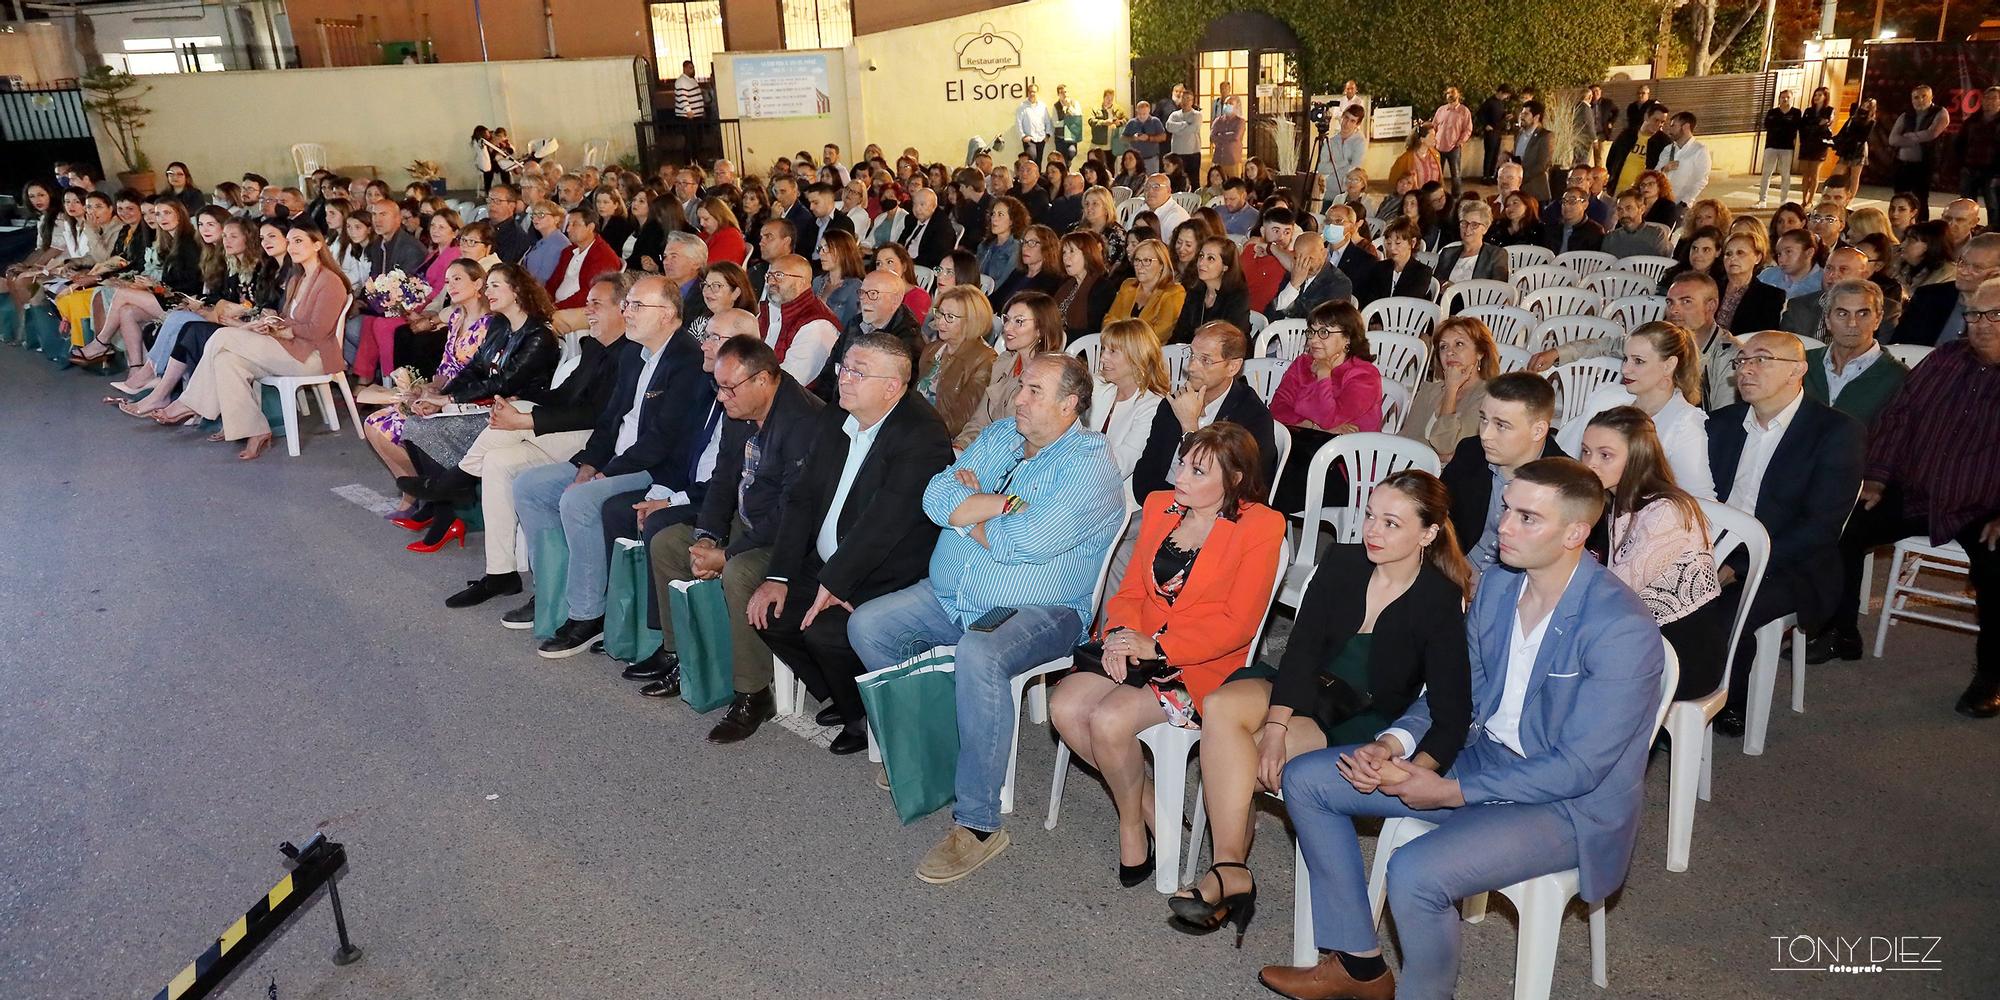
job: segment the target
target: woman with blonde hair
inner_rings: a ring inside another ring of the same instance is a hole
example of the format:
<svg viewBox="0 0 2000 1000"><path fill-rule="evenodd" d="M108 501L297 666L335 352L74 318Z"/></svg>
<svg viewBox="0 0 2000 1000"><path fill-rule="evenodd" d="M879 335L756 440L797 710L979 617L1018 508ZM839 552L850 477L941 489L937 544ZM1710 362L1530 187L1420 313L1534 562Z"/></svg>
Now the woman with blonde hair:
<svg viewBox="0 0 2000 1000"><path fill-rule="evenodd" d="M1088 231L1096 234L1104 241L1107 270L1115 271L1126 261L1128 250L1127 233L1118 223L1116 202L1109 190L1101 186L1093 186L1085 191L1083 196L1082 219L1072 231Z"/></svg>
<svg viewBox="0 0 2000 1000"><path fill-rule="evenodd" d="M1095 385L1090 403L1088 427L1106 436L1122 477L1128 481L1147 443L1158 406L1172 391L1171 378L1157 339L1145 322L1133 318L1107 323L1100 337Z"/></svg>
<svg viewBox="0 0 2000 1000"><path fill-rule="evenodd" d="M1130 261L1134 276L1125 280L1104 317L1106 325L1121 319L1141 319L1163 345L1171 338L1187 293L1174 272L1167 246L1159 240L1144 240L1132 247Z"/></svg>
<svg viewBox="0 0 2000 1000"><path fill-rule="evenodd" d="M1847 242L1856 246L1866 237L1872 234L1881 234L1893 240L1892 228L1886 212L1879 207L1870 206L1852 210L1848 215L1845 229Z"/></svg>
<svg viewBox="0 0 2000 1000"><path fill-rule="evenodd" d="M1459 315L1443 321L1435 330L1436 360L1429 377L1417 390L1399 431L1403 437L1427 443L1442 456L1451 457L1461 439L1478 434L1480 405L1486 397L1485 383L1499 374L1498 346L1483 320Z"/></svg>
<svg viewBox="0 0 2000 1000"><path fill-rule="evenodd" d="M926 345L917 363L914 388L936 408L951 435L957 437L978 407L988 385L996 355L986 341L993 324L991 305L976 284L957 284L941 289L931 303L929 321L938 338Z"/></svg>
<svg viewBox="0 0 2000 1000"><path fill-rule="evenodd" d="M1640 325L1627 339L1620 380L1603 385L1588 395L1578 416L1566 422L1556 439L1566 454L1577 455L1590 417L1616 407L1634 406L1649 417L1656 426L1663 453L1676 481L1690 494L1703 500L1716 498L1709 462L1705 411L1701 408L1703 377L1700 352L1693 334L1685 328L1663 320Z"/></svg>

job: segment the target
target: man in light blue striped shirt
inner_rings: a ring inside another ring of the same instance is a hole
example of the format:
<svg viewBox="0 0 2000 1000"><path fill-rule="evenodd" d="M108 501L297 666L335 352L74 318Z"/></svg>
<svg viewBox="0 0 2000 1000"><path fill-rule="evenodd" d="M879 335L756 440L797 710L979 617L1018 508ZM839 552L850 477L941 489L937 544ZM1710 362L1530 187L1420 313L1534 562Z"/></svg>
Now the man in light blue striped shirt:
<svg viewBox="0 0 2000 1000"><path fill-rule="evenodd" d="M917 867L918 878L940 884L963 878L1005 848L1008 836L1000 828L999 800L1016 713L1009 684L1012 676L1067 654L1088 635L1097 573L1125 515L1122 480L1104 438L1081 427L1092 387L1082 361L1058 352L1036 356L1023 372L1014 417L990 424L955 463L930 480L923 499L925 513L943 528L925 580L856 608L849 622L849 640L869 671L883 669L933 646L956 644L956 703L959 738L953 828ZM1012 614L989 632L969 627L994 608Z"/></svg>

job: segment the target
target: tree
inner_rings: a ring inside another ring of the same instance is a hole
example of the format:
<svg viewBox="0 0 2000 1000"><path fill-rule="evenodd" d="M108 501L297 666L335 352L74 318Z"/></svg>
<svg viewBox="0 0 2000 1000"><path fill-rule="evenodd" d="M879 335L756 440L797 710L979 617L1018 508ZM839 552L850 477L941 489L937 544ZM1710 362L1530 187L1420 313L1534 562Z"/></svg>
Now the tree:
<svg viewBox="0 0 2000 1000"><path fill-rule="evenodd" d="M1718 58L1729 50L1747 27L1761 18L1765 4L1753 0L1736 24L1724 37L1719 45L1713 44L1714 31L1718 21L1718 0L1704 0L1696 13L1697 43L1692 56L1689 71L1692 76L1706 76Z"/></svg>
<svg viewBox="0 0 2000 1000"><path fill-rule="evenodd" d="M100 64L79 81L80 87L92 96L84 102L84 107L96 116L114 147L130 171L141 172L151 169L149 160L139 143L138 134L145 126L150 109L138 104L137 100L152 89L142 84L131 74Z"/></svg>

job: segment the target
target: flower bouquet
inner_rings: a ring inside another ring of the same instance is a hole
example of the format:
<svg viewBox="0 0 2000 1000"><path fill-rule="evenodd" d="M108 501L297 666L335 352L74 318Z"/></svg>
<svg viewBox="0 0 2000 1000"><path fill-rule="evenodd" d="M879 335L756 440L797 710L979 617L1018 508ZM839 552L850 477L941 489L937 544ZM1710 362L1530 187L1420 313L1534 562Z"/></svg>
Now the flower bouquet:
<svg viewBox="0 0 2000 1000"><path fill-rule="evenodd" d="M433 291L423 279L405 274L401 269L395 269L369 280L363 284L363 294L366 302L378 315L387 316L405 315L421 309L431 298Z"/></svg>

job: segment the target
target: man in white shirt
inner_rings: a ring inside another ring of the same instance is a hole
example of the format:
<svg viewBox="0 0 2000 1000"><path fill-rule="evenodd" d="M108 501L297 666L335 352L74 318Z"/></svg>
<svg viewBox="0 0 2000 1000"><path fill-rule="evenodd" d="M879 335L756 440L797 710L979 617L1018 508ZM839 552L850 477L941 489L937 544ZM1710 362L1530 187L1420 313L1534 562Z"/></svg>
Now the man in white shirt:
<svg viewBox="0 0 2000 1000"><path fill-rule="evenodd" d="M1433 728L1463 725L1466 695L1436 682L1372 743L1314 751L1285 767L1283 788L1311 879L1314 936L1323 956L1313 967L1266 966L1260 980L1282 996L1318 1000L1445 1000L1452 995L1459 969L1457 900L1545 874L1576 868L1580 898L1594 904L1618 889L1626 875L1644 804L1644 772L1663 685L1665 643L1639 598L1583 551L1604 506L1604 492L1581 464L1556 457L1526 464L1506 488L1500 564L1484 573L1463 625L1469 656L1469 737L1423 744L1463 747L1451 761L1415 752ZM1366 891L1368 880L1352 821L1357 816L1421 819L1437 827L1397 849L1385 888L1401 942L1403 980L1399 985L1384 960Z"/></svg>
<svg viewBox="0 0 2000 1000"><path fill-rule="evenodd" d="M1690 206L1698 200L1708 184L1711 164L1710 150L1694 138L1697 119L1691 111L1680 111L1671 116L1664 131L1672 142L1662 151L1658 167L1668 179L1677 201L1683 206Z"/></svg>
<svg viewBox="0 0 2000 1000"><path fill-rule="evenodd" d="M1156 173L1148 176L1142 190L1142 198L1148 209L1153 212L1161 225L1157 237L1164 242L1171 243L1175 231L1179 225L1189 220L1190 216L1187 210L1174 201L1170 179L1163 173Z"/></svg>
<svg viewBox="0 0 2000 1000"><path fill-rule="evenodd" d="M1016 109L1015 126L1021 137L1024 152L1038 165L1043 162L1051 129L1051 116L1048 106L1038 99L1038 87L1032 84L1027 87L1025 99Z"/></svg>

